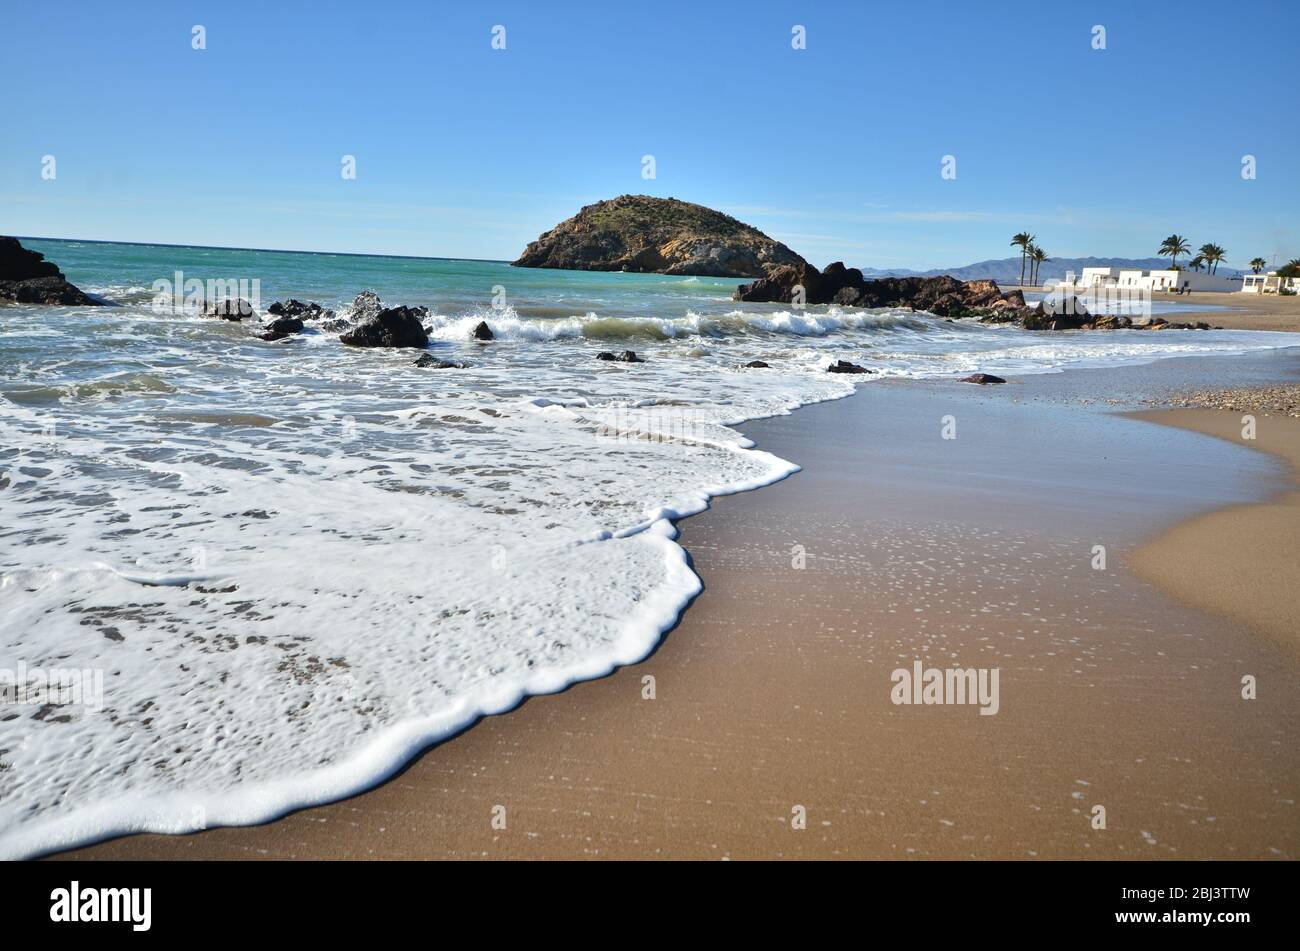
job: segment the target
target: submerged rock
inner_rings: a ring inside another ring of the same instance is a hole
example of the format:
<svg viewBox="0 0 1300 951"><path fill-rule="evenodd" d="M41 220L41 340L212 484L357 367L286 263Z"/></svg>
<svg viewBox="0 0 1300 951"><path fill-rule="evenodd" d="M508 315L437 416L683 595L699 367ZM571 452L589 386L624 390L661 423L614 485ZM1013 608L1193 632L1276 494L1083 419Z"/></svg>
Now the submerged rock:
<svg viewBox="0 0 1300 951"><path fill-rule="evenodd" d="M983 385L996 384L1005 384L1007 381L1003 378L989 374L980 372L962 379L961 382Z"/></svg>
<svg viewBox="0 0 1300 951"><path fill-rule="evenodd" d="M421 355L412 365L424 368L447 369L468 369L470 364L443 360L426 353Z"/></svg>
<svg viewBox="0 0 1300 951"><path fill-rule="evenodd" d="M842 360L838 360L826 368L829 373L862 374L872 373L877 372L857 364Z"/></svg>
<svg viewBox="0 0 1300 951"><path fill-rule="evenodd" d="M645 362L643 358L639 357L634 351L626 350L617 355L608 351L602 351L596 355L596 359L604 361L610 361L636 363L641 363Z"/></svg>
<svg viewBox="0 0 1300 951"><path fill-rule="evenodd" d="M346 345L362 347L407 347L422 348L428 345L428 336L421 322L424 310L402 306L380 310L374 317L366 320L339 338Z"/></svg>
<svg viewBox="0 0 1300 951"><path fill-rule="evenodd" d="M760 360L757 360L744 364L744 368L770 368L769 364Z"/></svg>
<svg viewBox="0 0 1300 951"><path fill-rule="evenodd" d="M480 321L472 331L472 337L477 340L482 341L490 341L496 338L494 333L485 321Z"/></svg>
<svg viewBox="0 0 1300 951"><path fill-rule="evenodd" d="M11 300L17 303L72 306L107 306L108 302L93 298L66 280L57 265L44 259L44 254L23 247L16 238L0 235L0 300Z"/></svg>

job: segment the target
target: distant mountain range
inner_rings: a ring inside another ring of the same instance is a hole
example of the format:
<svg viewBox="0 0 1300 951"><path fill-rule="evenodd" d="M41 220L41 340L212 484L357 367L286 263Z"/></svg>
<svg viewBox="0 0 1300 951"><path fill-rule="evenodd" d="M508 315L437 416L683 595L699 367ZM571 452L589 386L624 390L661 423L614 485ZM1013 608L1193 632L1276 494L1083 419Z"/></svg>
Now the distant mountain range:
<svg viewBox="0 0 1300 951"><path fill-rule="evenodd" d="M1017 256L1001 259L987 260L960 267L925 270L860 268L866 277L903 276L931 276L948 275L961 280L993 279L1000 284L1014 284L1019 281L1021 272L1021 259ZM1169 268L1169 260L1165 258L1130 259L1124 258L1080 257L1076 258L1056 258L1042 264L1039 269L1039 281L1064 278L1068 271L1080 276L1084 267L1102 267L1131 268L1148 270ZM1217 275L1230 277L1241 274L1240 270L1220 265ZM1185 265L1185 258L1179 263Z"/></svg>

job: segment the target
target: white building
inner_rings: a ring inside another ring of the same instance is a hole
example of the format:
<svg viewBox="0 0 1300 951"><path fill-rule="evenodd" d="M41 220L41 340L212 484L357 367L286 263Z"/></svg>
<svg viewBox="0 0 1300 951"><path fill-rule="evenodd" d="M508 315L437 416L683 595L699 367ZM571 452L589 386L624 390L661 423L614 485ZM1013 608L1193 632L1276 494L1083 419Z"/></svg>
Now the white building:
<svg viewBox="0 0 1300 951"><path fill-rule="evenodd" d="M1280 278L1275 270L1264 274L1248 274L1243 276L1242 293L1277 294L1284 288L1291 293L1300 293L1300 278Z"/></svg>
<svg viewBox="0 0 1300 951"><path fill-rule="evenodd" d="M1181 288L1190 291L1229 292L1242 290L1241 278L1220 276L1215 274L1186 270L1149 270L1096 267L1083 269L1082 276L1074 283L1075 289L1081 292L1100 289L1113 288L1129 291L1176 292ZM1071 283L1068 275L1065 284Z"/></svg>

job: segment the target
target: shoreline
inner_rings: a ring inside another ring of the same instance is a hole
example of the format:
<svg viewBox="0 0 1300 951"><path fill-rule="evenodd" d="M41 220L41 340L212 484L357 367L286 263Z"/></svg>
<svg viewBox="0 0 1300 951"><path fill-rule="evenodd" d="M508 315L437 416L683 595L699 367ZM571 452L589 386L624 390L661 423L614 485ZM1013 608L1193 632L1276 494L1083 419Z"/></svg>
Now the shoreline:
<svg viewBox="0 0 1300 951"><path fill-rule="evenodd" d="M1134 413L1134 418L1191 431L1272 455L1288 464L1292 475L1291 485L1264 501L1222 508L1180 523L1135 551L1130 562L1137 574L1203 611L1249 625L1300 655L1300 417L1245 414L1229 409L1174 409ZM1253 431L1243 421L1246 415L1254 416Z"/></svg>
<svg viewBox="0 0 1300 951"><path fill-rule="evenodd" d="M115 839L56 858L261 857L713 857L857 856L1128 857L1150 840L1090 841L1076 829L1078 808L1030 834L1043 819L1010 821L990 793L1002 778L972 753L984 741L1018 761L1040 745L1033 732L1055 721L1050 748L1039 750L1052 773L1087 772L1063 746L1062 694L1086 703L1100 686L1110 727L1140 745L1142 720L1116 685L1126 679L1115 658L1136 653L1150 665L1136 628L1094 629L1085 669L1108 668L1084 689L1074 682L1080 673L1038 654L1026 668L1017 643L1048 629L1057 646L1079 651L1077 638L1040 610L1041 629L1011 635L979 618L980 607L958 615L963 634L899 624L888 616L923 600L936 580L902 554L975 560L968 546L991 535L1009 537L1058 569L1035 577L1061 609L1080 594L1054 580L1079 570L1061 536L1105 526L1119 538L1156 494L1141 492L1108 514L1086 479L1074 484L1086 512L1066 511L1054 533L1040 534L1035 524L1056 507L1052 491L1022 477L1018 508L1008 512L993 462L1010 448L978 414L1040 426L1043 412L1081 424L1074 436L1121 448L1101 414L1021 406L1023 399L1051 402L1062 380L1022 376L1000 392L909 382L869 384L847 399L802 408L795 427L784 417L744 424L744 432L762 448L804 466L804 472L755 492L713 498L709 511L679 522L680 538L706 588L644 661L520 705L428 749L380 785L350 799L298 811L267 825L219 829L181 837L147 835ZM979 656L990 650L1026 678L994 729L955 712L891 707L877 681L906 654L941 657L949 647ZM913 421L947 404L976 426L975 452L961 469L917 479L935 443L873 442L870 456L827 437L874 424L865 406L880 402ZM935 824L913 822L931 804L924 788L910 805L897 787L929 783L934 794L950 784L954 763L983 778L970 803ZM1146 604L1148 620L1174 616L1222 649L1225 626L1144 591L1136 578L1117 584L1123 598ZM1257 830L1220 851L1193 835L1192 855L1296 854L1294 817L1275 844L1265 844ZM886 780L888 810L868 806L862 789L834 808L835 790L901 762L911 766ZM809 818L807 838L774 843L791 803L820 797L820 828ZM805 547L809 565L872 564L883 556L882 579L834 569L791 576L789 545ZM856 500L863 463L874 464L869 521L845 532L845 501ZM489 826L490 799L506 800L533 829L512 835ZM1207 471L1193 500L1165 504L1182 516L1202 512L1223 486ZM1180 720L1168 711L1145 722L1173 743L1179 738ZM1068 477L1074 447L1067 442L1043 466ZM1019 576L1005 591L1003 605L1039 595ZM955 559L949 567L982 591L990 577ZM1036 773L1017 768L1011 792L1041 789ZM1247 644L1250 654L1272 666L1287 662L1267 645ZM873 725L885 740L844 731L846 718ZM1218 710L1226 730L1240 734L1240 712L1228 705ZM1085 573L1075 580L1094 595L1117 595ZM643 676L654 676L664 695L642 701ZM982 825L997 831L946 837L944 829ZM877 529L898 516L893 552ZM1162 775L1154 797L1131 791L1142 803L1158 802L1169 777ZM1182 635L1167 643L1162 656L1186 653ZM740 815L720 821L715 806L728 801ZM952 522L933 523L934 505L944 506ZM999 608L1005 627L1020 623L1011 608ZM1147 451L1144 465L1156 465L1164 444ZM766 773L806 778L787 787ZM1293 783L1297 772L1293 755L1282 774ZM1111 747L1083 741L1104 759ZM1300 709L1293 690L1283 698L1290 710ZM880 672L867 688L864 673L879 665ZM845 838L826 830L848 825ZM774 534L790 544L773 550Z"/></svg>
<svg viewBox="0 0 1300 951"><path fill-rule="evenodd" d="M1152 295L1152 303L1178 305L1180 309L1169 314L1170 318L1192 323L1202 321L1211 324L1215 329L1295 332L1300 331L1300 297L1294 296L1199 291L1183 295L1160 293ZM1014 286L1002 287L1005 292L1019 290L1023 293L1044 293L1043 286Z"/></svg>

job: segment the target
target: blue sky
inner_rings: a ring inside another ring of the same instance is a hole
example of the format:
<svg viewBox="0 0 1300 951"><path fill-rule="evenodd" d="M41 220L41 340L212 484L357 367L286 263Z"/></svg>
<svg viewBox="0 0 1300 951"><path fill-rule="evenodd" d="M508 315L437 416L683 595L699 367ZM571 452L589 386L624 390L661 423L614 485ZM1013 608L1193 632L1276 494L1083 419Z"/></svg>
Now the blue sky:
<svg viewBox="0 0 1300 951"><path fill-rule="evenodd" d="M858 266L940 267L1011 255L1010 234L1028 228L1052 256L1149 256L1172 231L1228 248L1228 264L1300 256L1300 128L1294 104L1300 73L1300 2L1271 0L1238 6L1197 2L843 2L465 3L77 2L5 0L0 45L6 91L6 129L0 137L0 234L442 256L513 258L528 241L586 203L630 191L676 197L723 209L761 228L820 265L837 258ZM1256 156L1257 179L1242 180L1242 155ZM339 174L344 154L357 157L355 181ZM807 49L791 49L791 28L806 27ZM206 50L190 48L195 24L206 27ZM56 179L40 177L44 155L56 156ZM944 155L956 156L956 179L939 175ZM506 27L506 50L490 48L496 24ZM1093 26L1106 27L1106 50L1092 49ZM656 179L641 178L645 154L655 156Z"/></svg>

